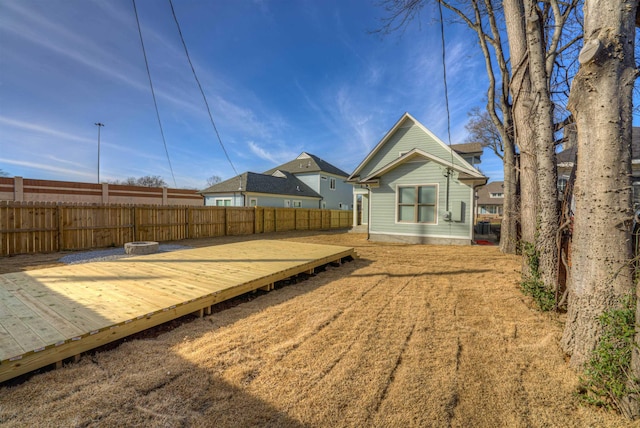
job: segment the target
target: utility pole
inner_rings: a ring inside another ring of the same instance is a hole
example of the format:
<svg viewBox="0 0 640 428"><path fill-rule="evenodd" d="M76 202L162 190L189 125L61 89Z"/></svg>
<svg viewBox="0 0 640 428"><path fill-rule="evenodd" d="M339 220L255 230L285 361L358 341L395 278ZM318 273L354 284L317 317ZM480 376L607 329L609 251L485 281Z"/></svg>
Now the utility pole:
<svg viewBox="0 0 640 428"><path fill-rule="evenodd" d="M106 126L102 123L98 122L93 124L98 127L98 153L97 172L97 182L99 185L100 181L100 133L101 127L102 127Z"/></svg>

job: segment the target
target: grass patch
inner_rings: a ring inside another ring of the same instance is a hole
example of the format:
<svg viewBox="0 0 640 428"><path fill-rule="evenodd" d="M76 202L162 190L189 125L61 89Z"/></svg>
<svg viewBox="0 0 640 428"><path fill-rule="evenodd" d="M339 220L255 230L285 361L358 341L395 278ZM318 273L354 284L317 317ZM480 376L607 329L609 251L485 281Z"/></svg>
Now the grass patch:
<svg viewBox="0 0 640 428"><path fill-rule="evenodd" d="M584 376L580 377L580 382L578 394L582 401L590 404L616 410L622 412L621 402L627 395L640 393L640 385L637 378L633 377L631 371L632 350L635 345L634 341L635 329L635 301L631 295L623 303L623 307L604 312L598 320L603 328L603 335L588 364Z"/></svg>

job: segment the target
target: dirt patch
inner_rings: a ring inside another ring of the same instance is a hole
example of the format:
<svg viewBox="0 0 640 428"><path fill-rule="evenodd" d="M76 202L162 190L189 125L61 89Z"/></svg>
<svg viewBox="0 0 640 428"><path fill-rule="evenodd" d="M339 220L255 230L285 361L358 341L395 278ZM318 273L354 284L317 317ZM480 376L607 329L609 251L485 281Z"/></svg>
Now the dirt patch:
<svg viewBox="0 0 640 428"><path fill-rule="evenodd" d="M500 254L496 246L458 247L368 243L363 235L340 233L266 234L255 238L282 239L354 246L362 258L268 293L161 334L127 342L114 349L83 356L79 362L55 371L40 374L17 386L0 387L0 424L8 426L42 425L89 426L133 425L164 426L497 426L536 427L629 426L629 422L613 414L581 406L573 396L578 376L568 368L559 346L563 320L556 315L539 313L517 288L519 258ZM180 241L183 246L215 245L240 239L227 237L221 239ZM34 264L22 263L18 269L32 268Z"/></svg>

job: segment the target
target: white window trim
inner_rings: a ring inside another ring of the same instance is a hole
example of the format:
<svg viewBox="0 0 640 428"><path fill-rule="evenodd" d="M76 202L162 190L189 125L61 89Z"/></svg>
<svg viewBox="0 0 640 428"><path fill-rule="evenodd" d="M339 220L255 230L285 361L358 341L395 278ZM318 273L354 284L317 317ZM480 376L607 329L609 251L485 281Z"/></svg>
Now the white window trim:
<svg viewBox="0 0 640 428"><path fill-rule="evenodd" d="M439 224L439 217L438 213L439 209L439 183L430 183L406 184L396 184L395 193L395 203L394 207L395 215L395 224L402 225L425 225L434 226ZM435 186L436 190L435 215L435 221L431 223L423 222L415 222L399 221L399 196L400 194L399 189L402 187L415 187L417 186Z"/></svg>
<svg viewBox="0 0 640 428"><path fill-rule="evenodd" d="M291 200L284 200L284 207L286 208L290 208L291 206Z"/></svg>
<svg viewBox="0 0 640 428"><path fill-rule="evenodd" d="M335 177L330 177L330 181L329 185L330 189L331 190L335 191L337 186L337 181Z"/></svg>
<svg viewBox="0 0 640 428"><path fill-rule="evenodd" d="M249 206L252 207L257 206L257 198L255 197L251 197L249 200Z"/></svg>
<svg viewBox="0 0 640 428"><path fill-rule="evenodd" d="M295 208L302 208L302 201L300 200L293 200L292 207Z"/></svg>
<svg viewBox="0 0 640 428"><path fill-rule="evenodd" d="M215 198L214 201L214 206L233 206L232 202L232 198ZM224 203L225 201L229 201L229 205L225 205ZM224 202L223 203L222 205L218 205L218 201Z"/></svg>

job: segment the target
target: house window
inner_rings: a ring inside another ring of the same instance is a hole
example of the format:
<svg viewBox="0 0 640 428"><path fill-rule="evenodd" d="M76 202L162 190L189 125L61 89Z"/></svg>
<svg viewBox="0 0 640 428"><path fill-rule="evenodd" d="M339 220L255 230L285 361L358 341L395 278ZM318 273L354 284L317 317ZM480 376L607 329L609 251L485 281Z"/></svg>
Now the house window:
<svg viewBox="0 0 640 428"><path fill-rule="evenodd" d="M302 206L302 201L300 200L293 200L293 207L296 208L301 208Z"/></svg>
<svg viewBox="0 0 640 428"><path fill-rule="evenodd" d="M482 214L496 214L501 215L502 213L502 208L501 206L493 205L481 205L480 208L479 213Z"/></svg>
<svg viewBox="0 0 640 428"><path fill-rule="evenodd" d="M632 184L632 201L634 205L634 209L637 209L640 204L640 182L634 181Z"/></svg>
<svg viewBox="0 0 640 428"><path fill-rule="evenodd" d="M490 198L504 198L503 193L499 193L498 192L494 193L490 193Z"/></svg>
<svg viewBox="0 0 640 428"><path fill-rule="evenodd" d="M558 191L560 195L564 195L565 190L568 183L568 177L566 176L560 176L558 179Z"/></svg>
<svg viewBox="0 0 640 428"><path fill-rule="evenodd" d="M327 177L325 176L321 176L322 181L323 180L327 180Z"/></svg>
<svg viewBox="0 0 640 428"><path fill-rule="evenodd" d="M223 199L216 199L215 202L216 206L231 206L231 199L229 198L225 198Z"/></svg>
<svg viewBox="0 0 640 428"><path fill-rule="evenodd" d="M286 208L290 208L291 206L291 200L284 200L284 207Z"/></svg>
<svg viewBox="0 0 640 428"><path fill-rule="evenodd" d="M330 188L331 190L335 190L336 188L336 179L332 177L331 179L330 177Z"/></svg>
<svg viewBox="0 0 640 428"><path fill-rule="evenodd" d="M436 217L437 185L424 185L422 186L402 186L398 187L398 206L397 217L399 222L418 223L436 223Z"/></svg>
<svg viewBox="0 0 640 428"><path fill-rule="evenodd" d="M249 206L252 207L256 207L257 205L257 198L250 198L249 202Z"/></svg>

